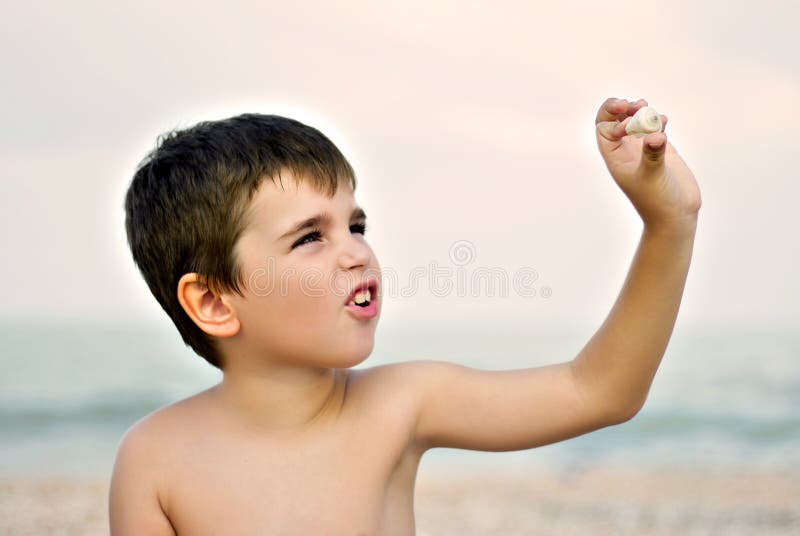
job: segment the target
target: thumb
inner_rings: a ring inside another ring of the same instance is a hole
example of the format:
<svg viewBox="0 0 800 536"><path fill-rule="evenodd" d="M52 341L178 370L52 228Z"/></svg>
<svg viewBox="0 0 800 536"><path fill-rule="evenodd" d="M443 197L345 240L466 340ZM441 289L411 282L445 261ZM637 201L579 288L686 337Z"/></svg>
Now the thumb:
<svg viewBox="0 0 800 536"><path fill-rule="evenodd" d="M667 145L666 135L662 132L648 134L644 139L643 143L642 166L651 169L663 166L664 162L664 157Z"/></svg>

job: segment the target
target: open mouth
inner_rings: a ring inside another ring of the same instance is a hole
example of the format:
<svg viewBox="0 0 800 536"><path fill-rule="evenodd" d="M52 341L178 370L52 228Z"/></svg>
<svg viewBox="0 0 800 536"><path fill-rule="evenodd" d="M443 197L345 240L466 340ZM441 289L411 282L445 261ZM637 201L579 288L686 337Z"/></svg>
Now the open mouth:
<svg viewBox="0 0 800 536"><path fill-rule="evenodd" d="M346 305L366 308L373 302L377 292L377 282L373 281L369 281L356 287L349 297Z"/></svg>

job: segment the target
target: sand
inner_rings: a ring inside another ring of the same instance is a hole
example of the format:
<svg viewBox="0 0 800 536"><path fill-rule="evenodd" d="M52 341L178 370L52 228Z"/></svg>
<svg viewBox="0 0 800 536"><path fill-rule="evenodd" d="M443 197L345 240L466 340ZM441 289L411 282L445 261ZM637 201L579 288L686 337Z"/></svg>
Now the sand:
<svg viewBox="0 0 800 536"><path fill-rule="evenodd" d="M800 535L800 477L791 474L743 473L638 472L598 471L568 474L547 473L427 479L424 475L419 475L416 498L416 516L419 536L449 535L606 535Z"/></svg>
<svg viewBox="0 0 800 536"><path fill-rule="evenodd" d="M420 473L417 482L415 504L418 536L455 535L673 535L800 535L800 475L788 471L780 473L748 472L705 473L672 471L657 472L592 470L570 473L540 472L449 474L438 472ZM108 535L106 501L108 486L107 479L84 477L0 476L0 535Z"/></svg>

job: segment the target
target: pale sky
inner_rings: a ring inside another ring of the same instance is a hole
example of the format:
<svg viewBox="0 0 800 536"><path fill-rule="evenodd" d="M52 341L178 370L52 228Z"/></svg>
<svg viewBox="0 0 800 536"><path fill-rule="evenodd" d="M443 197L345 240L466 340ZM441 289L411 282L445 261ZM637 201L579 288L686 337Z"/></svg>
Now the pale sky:
<svg viewBox="0 0 800 536"><path fill-rule="evenodd" d="M594 143L593 118L605 97L644 98L670 118L667 135L696 174L703 198L694 255L678 322L700 325L776 324L800 329L800 247L798 238L800 87L798 9L795 2L671 2L662 4L638 2L511 2L275 2L210 4L195 2L103 2L4 3L0 23L2 122L0 133L0 219L5 289L0 311L3 319L81 319L92 322L168 323L134 266L125 241L122 197L137 164L164 130L249 111L289 115L321 129L339 145L356 169L359 181L356 197L370 217L368 237L382 265L407 280L412 269L436 264L454 269L448 254L453 243L469 241L476 259L465 268L501 268L510 276L522 268L536 270L535 297L437 296L423 288L410 297L386 297L381 320L385 323L468 318L474 321L574 322L599 326L621 288L642 228L638 215L606 171Z"/></svg>

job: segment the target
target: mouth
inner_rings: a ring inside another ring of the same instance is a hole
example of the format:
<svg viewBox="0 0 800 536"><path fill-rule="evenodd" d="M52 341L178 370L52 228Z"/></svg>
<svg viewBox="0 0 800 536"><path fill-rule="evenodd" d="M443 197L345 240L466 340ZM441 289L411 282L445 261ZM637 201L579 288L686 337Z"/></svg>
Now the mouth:
<svg viewBox="0 0 800 536"><path fill-rule="evenodd" d="M378 281L373 279L362 283L356 286L347 298L345 305L347 306L363 308L367 308L374 304L377 297L378 285Z"/></svg>
<svg viewBox="0 0 800 536"><path fill-rule="evenodd" d="M354 315L357 319L364 320L368 320L376 317L378 313L377 300L378 282L375 280L371 280L364 283L357 285L351 293L345 304L345 309Z"/></svg>

